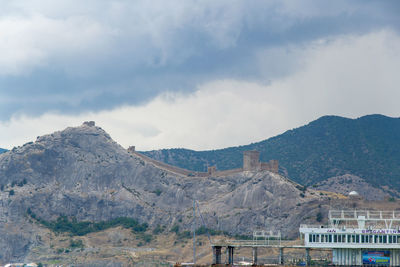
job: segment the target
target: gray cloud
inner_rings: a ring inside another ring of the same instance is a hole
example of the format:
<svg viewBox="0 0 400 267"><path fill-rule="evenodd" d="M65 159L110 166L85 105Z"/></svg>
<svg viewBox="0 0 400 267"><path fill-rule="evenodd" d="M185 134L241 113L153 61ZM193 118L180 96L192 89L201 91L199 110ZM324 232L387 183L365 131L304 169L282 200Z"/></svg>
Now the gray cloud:
<svg viewBox="0 0 400 267"><path fill-rule="evenodd" d="M88 111L111 109L124 104L139 105L166 91L193 92L200 84L219 79L233 79L259 82L265 85L275 78L288 75L301 67L304 60L298 53L292 58L291 48L305 46L314 41L347 34L358 35L385 28L398 31L400 25L398 1L152 1L34 1L1 1L0 22L0 54L0 120L7 120L15 114L39 115L49 111L72 114Z"/></svg>

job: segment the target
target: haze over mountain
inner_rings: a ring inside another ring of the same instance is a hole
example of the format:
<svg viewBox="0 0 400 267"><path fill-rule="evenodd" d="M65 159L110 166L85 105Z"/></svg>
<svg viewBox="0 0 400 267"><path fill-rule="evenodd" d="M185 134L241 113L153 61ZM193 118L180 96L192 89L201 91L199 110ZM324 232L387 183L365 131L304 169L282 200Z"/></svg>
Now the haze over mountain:
<svg viewBox="0 0 400 267"><path fill-rule="evenodd" d="M221 170L236 168L240 167L242 163L242 152L248 150L258 150L262 161L267 161L273 159L279 160L281 173L304 185L311 185L335 176L350 174L358 176L364 179L369 183L378 186L389 186L399 191L400 187L400 118L393 118L380 115L370 115L355 119L351 119L335 116L324 116L302 127L287 131L280 135L263 141L242 146L210 151L196 151L184 149L167 149L143 152L145 155L169 164L192 170L204 171L207 166L216 165Z"/></svg>

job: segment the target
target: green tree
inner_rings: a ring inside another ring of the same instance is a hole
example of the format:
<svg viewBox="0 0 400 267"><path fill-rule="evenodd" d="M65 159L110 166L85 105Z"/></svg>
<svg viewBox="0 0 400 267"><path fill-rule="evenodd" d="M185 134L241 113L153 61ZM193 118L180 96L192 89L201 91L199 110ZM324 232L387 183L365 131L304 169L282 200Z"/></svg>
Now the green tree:
<svg viewBox="0 0 400 267"><path fill-rule="evenodd" d="M316 216L316 221L318 222L322 222L323 216L321 212L322 211L319 211Z"/></svg>
<svg viewBox="0 0 400 267"><path fill-rule="evenodd" d="M176 225L176 224L171 228L171 232L175 232L177 234L179 231L179 225Z"/></svg>

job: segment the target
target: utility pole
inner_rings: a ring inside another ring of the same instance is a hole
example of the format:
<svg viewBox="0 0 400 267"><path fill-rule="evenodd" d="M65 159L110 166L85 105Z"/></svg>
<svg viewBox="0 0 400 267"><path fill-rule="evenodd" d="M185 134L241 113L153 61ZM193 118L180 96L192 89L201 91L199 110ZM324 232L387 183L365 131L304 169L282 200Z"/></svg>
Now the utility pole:
<svg viewBox="0 0 400 267"><path fill-rule="evenodd" d="M195 233L196 227L196 220L195 203L195 198L193 201L193 264L196 264L196 237Z"/></svg>

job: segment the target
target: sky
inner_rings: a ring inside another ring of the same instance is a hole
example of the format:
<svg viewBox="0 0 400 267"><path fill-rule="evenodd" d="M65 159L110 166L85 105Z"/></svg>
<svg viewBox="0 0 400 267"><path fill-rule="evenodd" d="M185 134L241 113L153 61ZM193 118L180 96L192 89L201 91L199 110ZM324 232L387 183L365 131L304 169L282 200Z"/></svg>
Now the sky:
<svg viewBox="0 0 400 267"><path fill-rule="evenodd" d="M400 1L339 0L269 1L253 0L167 0L86 0L0 0L0 147L9 149L35 140L37 136L79 125L84 121L93 120L124 147L135 145L138 150L146 150L181 147L198 150L214 149L247 144L272 137L326 115L335 115L355 118L369 114L381 114L399 118L400 110Z"/></svg>

